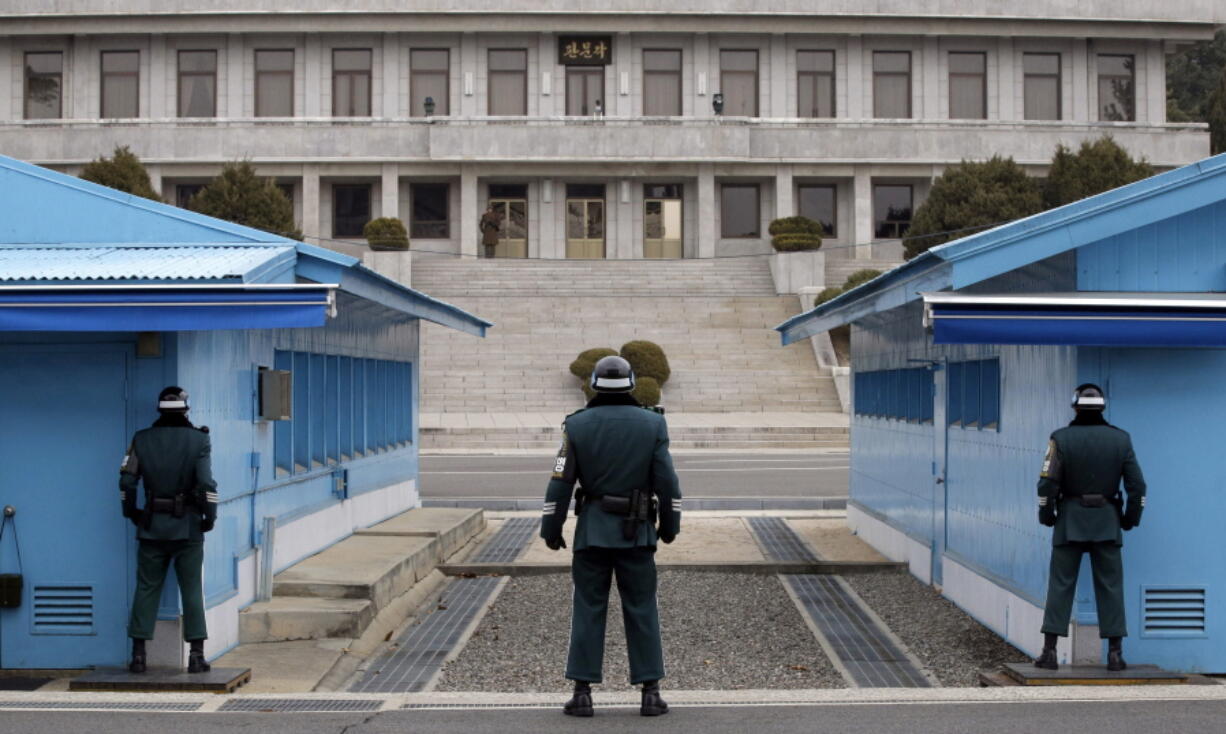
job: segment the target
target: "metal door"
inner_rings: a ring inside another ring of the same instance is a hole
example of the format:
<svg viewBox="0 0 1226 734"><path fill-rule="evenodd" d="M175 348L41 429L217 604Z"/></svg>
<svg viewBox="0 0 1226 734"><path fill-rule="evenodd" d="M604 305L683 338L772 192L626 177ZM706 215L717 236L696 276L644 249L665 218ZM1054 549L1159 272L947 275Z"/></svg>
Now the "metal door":
<svg viewBox="0 0 1226 734"><path fill-rule="evenodd" d="M679 259L683 257L682 221L682 200L676 199L649 198L645 200L644 219L644 258Z"/></svg>
<svg viewBox="0 0 1226 734"><path fill-rule="evenodd" d="M948 477L947 464L949 422L947 418L947 371L945 363L934 363L929 367L933 372L933 417L932 432L933 442L932 479L931 583L940 585L943 581L942 560L947 540Z"/></svg>
<svg viewBox="0 0 1226 734"><path fill-rule="evenodd" d="M523 199L491 199L489 205L500 215L501 227L499 231L499 245L495 248L496 258L526 258L528 231L527 201Z"/></svg>
<svg viewBox="0 0 1226 734"><path fill-rule="evenodd" d="M566 82L566 100L567 116L583 116L603 114L603 92L605 71L603 67L573 67L567 67Z"/></svg>
<svg viewBox="0 0 1226 734"><path fill-rule="evenodd" d="M123 662L126 655L126 624L134 550L130 524L120 514L117 473L129 436L126 393L129 350L118 346L0 346L0 505L15 506L24 578L22 607L0 610L0 668L78 668ZM0 571L16 570L10 527L0 548Z"/></svg>
<svg viewBox="0 0 1226 734"><path fill-rule="evenodd" d="M567 257L574 259L601 259L605 257L605 226L604 207L605 203L603 199L591 199L567 198Z"/></svg>

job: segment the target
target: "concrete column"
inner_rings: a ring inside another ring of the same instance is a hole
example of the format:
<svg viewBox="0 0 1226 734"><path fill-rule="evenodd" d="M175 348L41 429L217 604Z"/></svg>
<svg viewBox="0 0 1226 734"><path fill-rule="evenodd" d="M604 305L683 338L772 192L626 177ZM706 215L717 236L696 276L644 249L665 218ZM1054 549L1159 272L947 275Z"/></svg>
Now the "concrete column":
<svg viewBox="0 0 1226 734"><path fill-rule="evenodd" d="M174 83L177 67L176 54L166 48L165 35L152 35L149 41L149 57L148 61L149 77L148 84L149 96L147 109L150 118L156 119L177 117L178 85Z"/></svg>
<svg viewBox="0 0 1226 734"><path fill-rule="evenodd" d="M472 164L466 164L461 167L460 199L460 252L462 257L478 257L479 232L478 227L480 215L478 208L478 186L476 170Z"/></svg>
<svg viewBox="0 0 1226 734"><path fill-rule="evenodd" d="M540 76L539 114L543 116L551 116L561 114L559 105L564 104L564 79L560 78L557 72L556 57L556 40L554 35L550 33L543 33L539 35L538 54L538 72Z"/></svg>
<svg viewBox="0 0 1226 734"><path fill-rule="evenodd" d="M1166 82L1165 59L1162 48L1162 41L1148 41L1145 59L1145 71L1146 82L1144 86L1145 104L1138 104L1138 121L1153 124L1166 123Z"/></svg>
<svg viewBox="0 0 1226 734"><path fill-rule="evenodd" d="M71 85L72 93L67 96L65 108L66 117L77 118L98 118L100 114L100 97L97 87L97 78L91 75L99 62L98 59L91 59L93 52L92 44L89 38L84 36L74 36L72 58L73 72ZM19 115L22 111L16 111Z"/></svg>
<svg viewBox="0 0 1226 734"><path fill-rule="evenodd" d="M614 39L614 49L615 61L612 78L607 80L606 97L604 104L607 115L629 116L633 115L632 106L632 96L628 93L632 87L633 52L631 36L628 32L617 33ZM624 75L626 82L626 94L622 94L622 79Z"/></svg>
<svg viewBox="0 0 1226 734"><path fill-rule="evenodd" d="M479 103L477 96L477 81L479 64L476 33L466 32L461 35L460 56L460 116L474 116L480 114L484 114L485 106L483 102Z"/></svg>
<svg viewBox="0 0 1226 734"><path fill-rule="evenodd" d="M710 101L712 93L716 92L719 82L717 78L710 78L710 45L709 35L705 33L699 33L694 36L693 43L693 55L694 87L696 94L694 105L694 117L705 118L714 116Z"/></svg>
<svg viewBox="0 0 1226 734"><path fill-rule="evenodd" d="M383 70L382 107L381 116L387 118L402 116L401 104L403 81L401 75L401 44L400 35L396 33L384 33L383 38L383 46L382 50Z"/></svg>
<svg viewBox="0 0 1226 734"><path fill-rule="evenodd" d="M777 168L774 187L775 201L774 218L788 217L797 214L794 198L793 169L792 165L781 165Z"/></svg>
<svg viewBox="0 0 1226 734"><path fill-rule="evenodd" d="M555 259L560 257L558 243L560 238L557 232L556 180L546 178L539 181L537 198L538 204L536 212L530 212L530 232L534 226L538 234L538 243L536 256L543 259Z"/></svg>
<svg viewBox="0 0 1226 734"><path fill-rule="evenodd" d="M763 109L763 115L777 118L793 116L790 112L788 102L788 82L791 77L787 72L787 59L786 36L782 34L772 34L770 42L769 83L770 94L769 107Z"/></svg>
<svg viewBox="0 0 1226 734"><path fill-rule="evenodd" d="M1007 121L1018 120L1021 116L1015 110L1018 88L1015 66L1016 59L1014 48L1013 39L1006 37L999 40L997 57L998 63L998 72L995 84L997 103L997 112L995 119ZM989 100L992 95L992 90L989 86ZM989 106L989 119L992 117Z"/></svg>
<svg viewBox="0 0 1226 734"><path fill-rule="evenodd" d="M1091 41L1074 43L1073 48L1071 69L1072 87L1073 91L1072 98L1071 119L1078 122L1085 122L1094 120L1097 116L1091 114L1091 106L1090 102L1093 84L1091 65L1092 60L1091 51ZM1097 96L1095 91L1092 98L1096 101Z"/></svg>
<svg viewBox="0 0 1226 734"><path fill-rule="evenodd" d="M23 91L19 89L13 89L14 74L10 73L0 74L0 120L12 120L21 119L24 113L22 97ZM11 59L13 52L9 42L6 38L0 37L0 59ZM61 94L64 117L69 117L68 102L69 95L62 90ZM64 54L65 65L72 57L68 54ZM72 79L65 69L64 81ZM19 64L23 62L18 60L13 64ZM13 104L17 105L14 109Z"/></svg>
<svg viewBox="0 0 1226 734"><path fill-rule="evenodd" d="M304 83L305 117L319 117L331 114L331 110L324 110L322 105L323 73L324 64L320 37L315 34L309 34L305 40Z"/></svg>
<svg viewBox="0 0 1226 734"><path fill-rule="evenodd" d="M714 258L716 254L716 244L718 236L717 223L716 188L714 178L714 167L709 164L703 164L699 166L698 177L697 210L698 233L697 254L698 258Z"/></svg>
<svg viewBox="0 0 1226 734"><path fill-rule="evenodd" d="M856 243L854 254L857 259L871 259L872 248L870 243L875 237L873 222L872 199L872 182L868 167L858 166L855 171L853 194L854 223L852 234L852 242Z"/></svg>
<svg viewBox="0 0 1226 734"><path fill-rule="evenodd" d="M254 116L254 101L251 111L246 108L245 99L247 56L244 36L240 34L230 34L227 39L226 58L227 82L225 93L226 104L223 108L219 103L218 116L233 118ZM222 90L218 90L219 102L222 97ZM250 99L254 100L254 90L253 88ZM253 56L250 63L254 64Z"/></svg>
<svg viewBox="0 0 1226 734"><path fill-rule="evenodd" d="M320 216L321 200L319 166L312 164L303 165L302 178L302 219L301 228L305 239L322 238L331 234L320 231Z"/></svg>
<svg viewBox="0 0 1226 734"><path fill-rule="evenodd" d="M399 209L399 165L394 163L386 163L382 165L381 180L381 217L387 217L400 218Z"/></svg>
<svg viewBox="0 0 1226 734"><path fill-rule="evenodd" d="M840 116L851 119L862 119L866 117L865 108L866 86L864 68L864 55L862 41L859 36L851 36L847 38L846 69L847 101L846 108Z"/></svg>
<svg viewBox="0 0 1226 734"><path fill-rule="evenodd" d="M621 179L616 182L614 190L616 211L616 246L612 257L619 259L632 259L641 256L641 246L639 255L635 253L635 242L640 239L637 235L634 223L633 190L633 181L629 179Z"/></svg>
<svg viewBox="0 0 1226 734"><path fill-rule="evenodd" d="M913 89L913 105L912 114L915 119L938 119L940 107L940 56L938 39L934 37L925 37L923 41L922 60L922 79L918 89Z"/></svg>
<svg viewBox="0 0 1226 734"><path fill-rule="evenodd" d="M149 177L151 188L166 199L166 195L163 191L163 171L161 165L154 164L145 166ZM174 196L168 198L169 203L174 203Z"/></svg>

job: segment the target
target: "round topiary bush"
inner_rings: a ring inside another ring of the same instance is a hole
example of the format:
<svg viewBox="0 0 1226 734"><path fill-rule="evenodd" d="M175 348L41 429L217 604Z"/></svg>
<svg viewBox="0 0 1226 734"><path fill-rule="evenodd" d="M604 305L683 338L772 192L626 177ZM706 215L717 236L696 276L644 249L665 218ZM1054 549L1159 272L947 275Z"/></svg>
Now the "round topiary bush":
<svg viewBox="0 0 1226 734"><path fill-rule="evenodd" d="M382 217L367 222L363 229L363 234L372 250L409 250L409 242L406 228L399 219L390 217Z"/></svg>
<svg viewBox="0 0 1226 734"><path fill-rule="evenodd" d="M873 280L883 272L875 269L862 269L852 273L846 280L842 288L843 291L847 291Z"/></svg>
<svg viewBox="0 0 1226 734"><path fill-rule="evenodd" d="M606 347L583 350L569 366L569 371L575 376L586 383L589 379L596 363L603 357L617 355L617 351Z"/></svg>
<svg viewBox="0 0 1226 734"><path fill-rule="evenodd" d="M844 289L840 287L827 287L817 294L814 301L814 307L818 306L840 295L844 292Z"/></svg>
<svg viewBox="0 0 1226 734"><path fill-rule="evenodd" d="M644 376L645 377L636 377L636 383L635 388L631 391L631 395L641 404L645 406L654 406L659 404L661 397L661 391L659 382L653 378Z"/></svg>
<svg viewBox="0 0 1226 734"><path fill-rule="evenodd" d="M660 346L652 342L644 340L634 340L622 345L620 355L629 362L637 378L650 378L656 383L657 388L668 380L671 374L671 370L666 355Z"/></svg>
<svg viewBox="0 0 1226 734"><path fill-rule="evenodd" d="M820 223L808 218L800 216L793 216L772 220L767 231L772 235L771 243L775 250L781 252L805 251L819 249L821 245L821 236L823 232Z"/></svg>

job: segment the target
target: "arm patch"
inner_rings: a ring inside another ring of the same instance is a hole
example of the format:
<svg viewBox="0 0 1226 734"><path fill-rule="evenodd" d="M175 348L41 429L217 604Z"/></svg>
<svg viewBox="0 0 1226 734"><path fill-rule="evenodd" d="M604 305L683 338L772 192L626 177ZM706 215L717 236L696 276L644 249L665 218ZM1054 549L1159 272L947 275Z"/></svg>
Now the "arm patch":
<svg viewBox="0 0 1226 734"><path fill-rule="evenodd" d="M1048 447L1042 467L1040 478L1046 478L1059 477L1060 467L1059 451L1055 441L1052 438L1049 442Z"/></svg>
<svg viewBox="0 0 1226 734"><path fill-rule="evenodd" d="M120 471L122 473L130 474L134 476L139 476L139 461L133 443L128 449L121 464Z"/></svg>
<svg viewBox="0 0 1226 734"><path fill-rule="evenodd" d="M573 455L573 448L564 430L562 441L557 454L551 478L565 482L572 485L577 481L577 464L576 459Z"/></svg>

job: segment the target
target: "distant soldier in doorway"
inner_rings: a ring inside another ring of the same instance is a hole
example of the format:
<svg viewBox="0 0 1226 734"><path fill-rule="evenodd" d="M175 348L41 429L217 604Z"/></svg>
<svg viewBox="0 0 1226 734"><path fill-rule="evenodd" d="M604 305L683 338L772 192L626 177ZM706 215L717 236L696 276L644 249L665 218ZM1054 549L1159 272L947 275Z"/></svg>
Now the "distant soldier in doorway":
<svg viewBox="0 0 1226 734"><path fill-rule="evenodd" d="M480 226L482 237L482 244L484 248L484 258L495 258L495 249L499 243L499 239L502 227L502 215L491 204L480 219Z"/></svg>
<svg viewBox="0 0 1226 734"><path fill-rule="evenodd" d="M136 525L139 542L136 585L128 631L133 646L129 670L134 673L146 672L146 641L152 639L162 588L170 563L174 563L183 609L183 637L190 644L188 673L202 673L212 669L204 656L203 643L208 636L205 618L202 571L204 557L203 536L214 527L217 508L216 484L211 473L211 445L207 427L195 427L188 419L188 394L180 388L171 385L160 392L158 407L160 416L151 427L136 432L121 467L119 483L123 514ZM143 506L137 507L137 493L143 483Z"/></svg>
<svg viewBox="0 0 1226 734"><path fill-rule="evenodd" d="M630 363L618 356L608 356L596 363L590 386L597 392L584 409L568 416L564 423L564 434L545 499L541 534L550 550L566 548L562 533L576 481L582 486L575 494L577 519L572 566L574 592L566 678L574 682L574 695L564 708L566 715L593 716L591 683L601 683L607 609L611 582L615 576L622 605L632 685L642 685L640 714L654 717L669 712L659 690L659 681L665 674L656 595L657 577L654 555L658 540L670 544L680 531L681 495L668 447L669 439L663 414L643 408L630 393L635 383Z"/></svg>
<svg viewBox="0 0 1226 734"><path fill-rule="evenodd" d="M1107 670L1120 671L1127 667L1122 655L1122 638L1127 635L1123 595L1122 532L1138 527L1145 504L1146 486L1128 434L1105 421L1106 398L1100 386L1086 383L1078 387L1073 395L1074 421L1051 435L1038 486L1039 522L1054 529L1048 593L1042 631L1046 640L1035 667L1057 670L1056 638L1067 635L1082 554L1090 554L1101 638L1109 640ZM1120 491L1121 478L1127 497L1126 506Z"/></svg>

